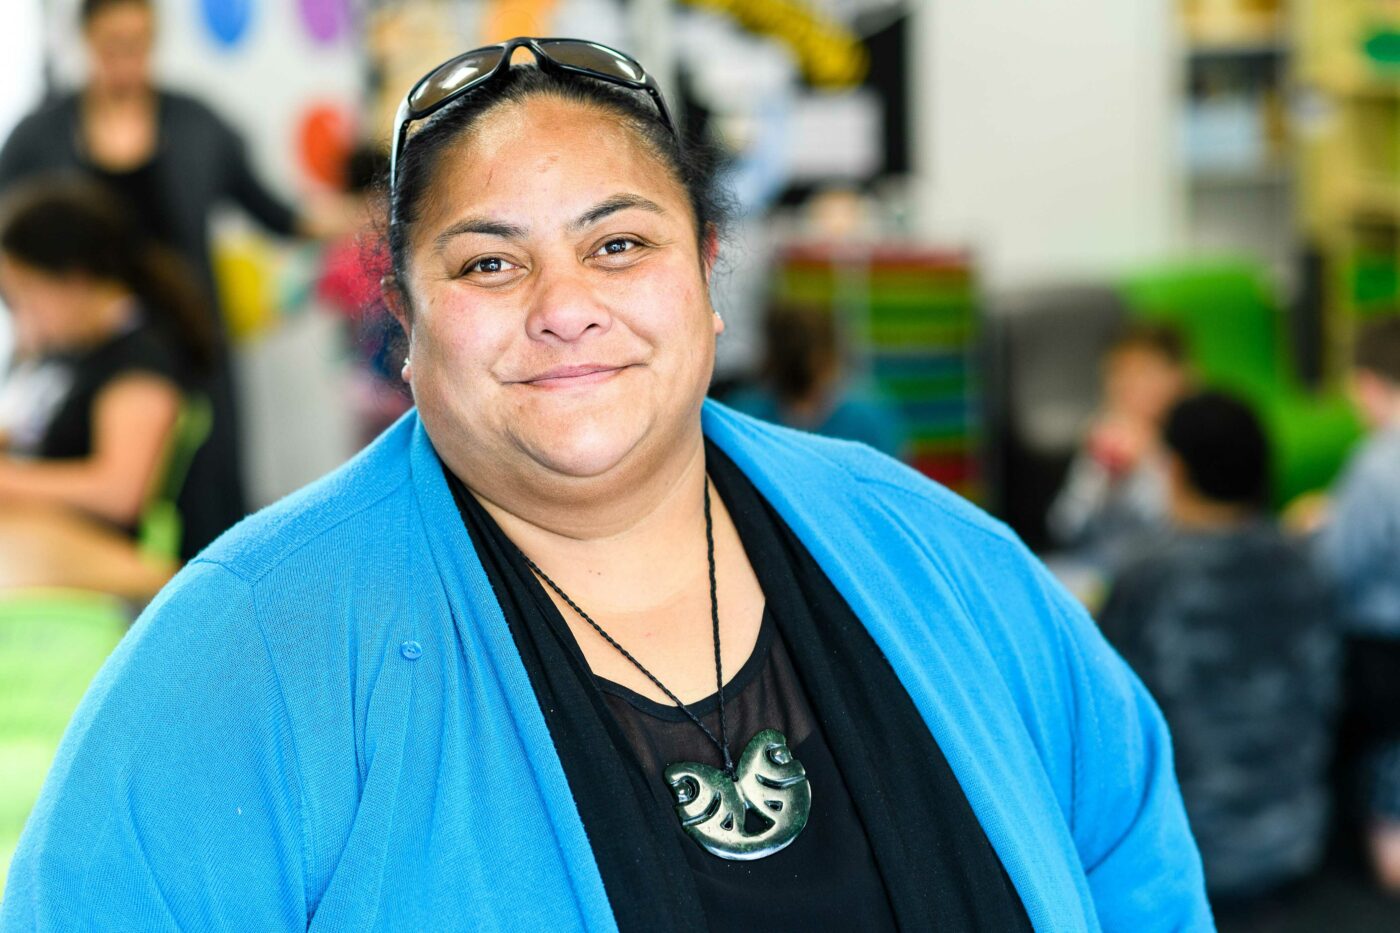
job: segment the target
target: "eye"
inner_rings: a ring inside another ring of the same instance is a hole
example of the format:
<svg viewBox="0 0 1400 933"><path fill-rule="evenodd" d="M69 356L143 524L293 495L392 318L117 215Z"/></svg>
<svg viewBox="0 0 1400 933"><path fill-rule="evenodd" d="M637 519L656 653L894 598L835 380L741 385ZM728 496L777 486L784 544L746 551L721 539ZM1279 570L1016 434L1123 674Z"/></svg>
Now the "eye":
<svg viewBox="0 0 1400 933"><path fill-rule="evenodd" d="M512 271L520 267L499 256L487 256L473 261L464 266L461 274L465 276L474 275L493 275Z"/></svg>
<svg viewBox="0 0 1400 933"><path fill-rule="evenodd" d="M634 252L643 245L639 240L629 237L615 237L606 241L593 255L601 257L618 256L630 252Z"/></svg>

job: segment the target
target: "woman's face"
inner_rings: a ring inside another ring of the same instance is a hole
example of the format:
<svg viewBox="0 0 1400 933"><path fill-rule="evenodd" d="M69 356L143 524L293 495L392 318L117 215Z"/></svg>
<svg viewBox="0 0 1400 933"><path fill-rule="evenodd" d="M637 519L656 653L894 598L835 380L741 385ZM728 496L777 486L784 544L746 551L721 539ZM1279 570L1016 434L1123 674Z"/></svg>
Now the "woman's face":
<svg viewBox="0 0 1400 933"><path fill-rule="evenodd" d="M6 255L0 255L0 292L14 319L16 347L23 353L40 353L66 349L79 341L81 326L81 312L86 286L77 279L51 275Z"/></svg>
<svg viewBox="0 0 1400 933"><path fill-rule="evenodd" d="M467 140L443 151L411 238L408 268L410 380L421 417L439 449L456 468L481 466L515 472L545 471L554 478L582 479L601 476L627 462L665 457L698 422L698 412L711 376L716 336L723 328L708 302L708 260L702 263L689 199L670 173L613 119L576 104L537 97L488 115Z"/></svg>
<svg viewBox="0 0 1400 933"><path fill-rule="evenodd" d="M145 92L151 85L151 61L155 30L154 12L148 3L132 2L111 4L94 15L84 29L90 67L89 83L96 89L108 94L122 96Z"/></svg>

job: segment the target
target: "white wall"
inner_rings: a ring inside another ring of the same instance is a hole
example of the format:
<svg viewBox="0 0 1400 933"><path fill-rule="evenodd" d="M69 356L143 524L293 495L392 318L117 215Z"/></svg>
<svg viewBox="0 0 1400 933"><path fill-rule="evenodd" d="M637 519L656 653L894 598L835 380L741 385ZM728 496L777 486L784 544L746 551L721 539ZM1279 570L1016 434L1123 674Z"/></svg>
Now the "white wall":
<svg viewBox="0 0 1400 933"><path fill-rule="evenodd" d="M0 140L5 139L16 122L35 105L42 93L43 70L42 19L39 0L4 0L4 28L0 30ZM8 314L0 302L0 374L4 371L12 350L11 326Z"/></svg>
<svg viewBox="0 0 1400 933"><path fill-rule="evenodd" d="M1174 59L1169 0L922 0L917 6L914 34L917 184L915 225L925 236L967 243L977 250L989 287L1010 287L1107 272L1170 252L1176 240Z"/></svg>

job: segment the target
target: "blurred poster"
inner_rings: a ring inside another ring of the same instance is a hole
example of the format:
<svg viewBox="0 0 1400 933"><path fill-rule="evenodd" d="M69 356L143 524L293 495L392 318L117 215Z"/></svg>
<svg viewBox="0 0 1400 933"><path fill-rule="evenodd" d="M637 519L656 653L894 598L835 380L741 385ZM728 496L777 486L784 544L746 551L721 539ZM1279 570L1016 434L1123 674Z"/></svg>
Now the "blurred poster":
<svg viewBox="0 0 1400 933"><path fill-rule="evenodd" d="M687 0L675 6L679 26L676 31L688 125L702 129L733 153L732 184L746 212L760 213L776 202L801 202L816 190L836 185L863 187L909 170L908 26L911 0Z"/></svg>

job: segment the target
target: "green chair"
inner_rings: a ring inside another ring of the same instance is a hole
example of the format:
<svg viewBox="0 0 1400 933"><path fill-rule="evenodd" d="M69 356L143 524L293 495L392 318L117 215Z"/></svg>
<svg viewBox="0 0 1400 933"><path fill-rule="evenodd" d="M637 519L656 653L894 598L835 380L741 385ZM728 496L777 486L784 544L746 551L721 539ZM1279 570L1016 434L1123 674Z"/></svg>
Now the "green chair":
<svg viewBox="0 0 1400 933"><path fill-rule="evenodd" d="M1192 360L1204 384L1236 393L1254 406L1269 435L1274 453L1273 475L1276 505L1282 506L1302 494L1324 488L1332 482L1362 429L1351 405L1337 393L1315 393L1304 387L1294 372L1279 309L1265 271L1255 262L1226 259L1164 265L1137 273L1120 283L1119 291L1132 318L1170 324L1180 330L1191 348Z"/></svg>
<svg viewBox="0 0 1400 933"><path fill-rule="evenodd" d="M162 477L141 515L138 530L138 545L144 556L179 561L183 534L183 523L176 502L187 478L190 466L196 453L208 438L213 420L212 407L207 397L197 394L188 397L183 405L167 450Z"/></svg>
<svg viewBox="0 0 1400 933"><path fill-rule="evenodd" d="M130 618L128 607L116 597L78 591L38 590L0 594L0 897L23 825L35 802L67 724L91 680L126 631Z"/></svg>

